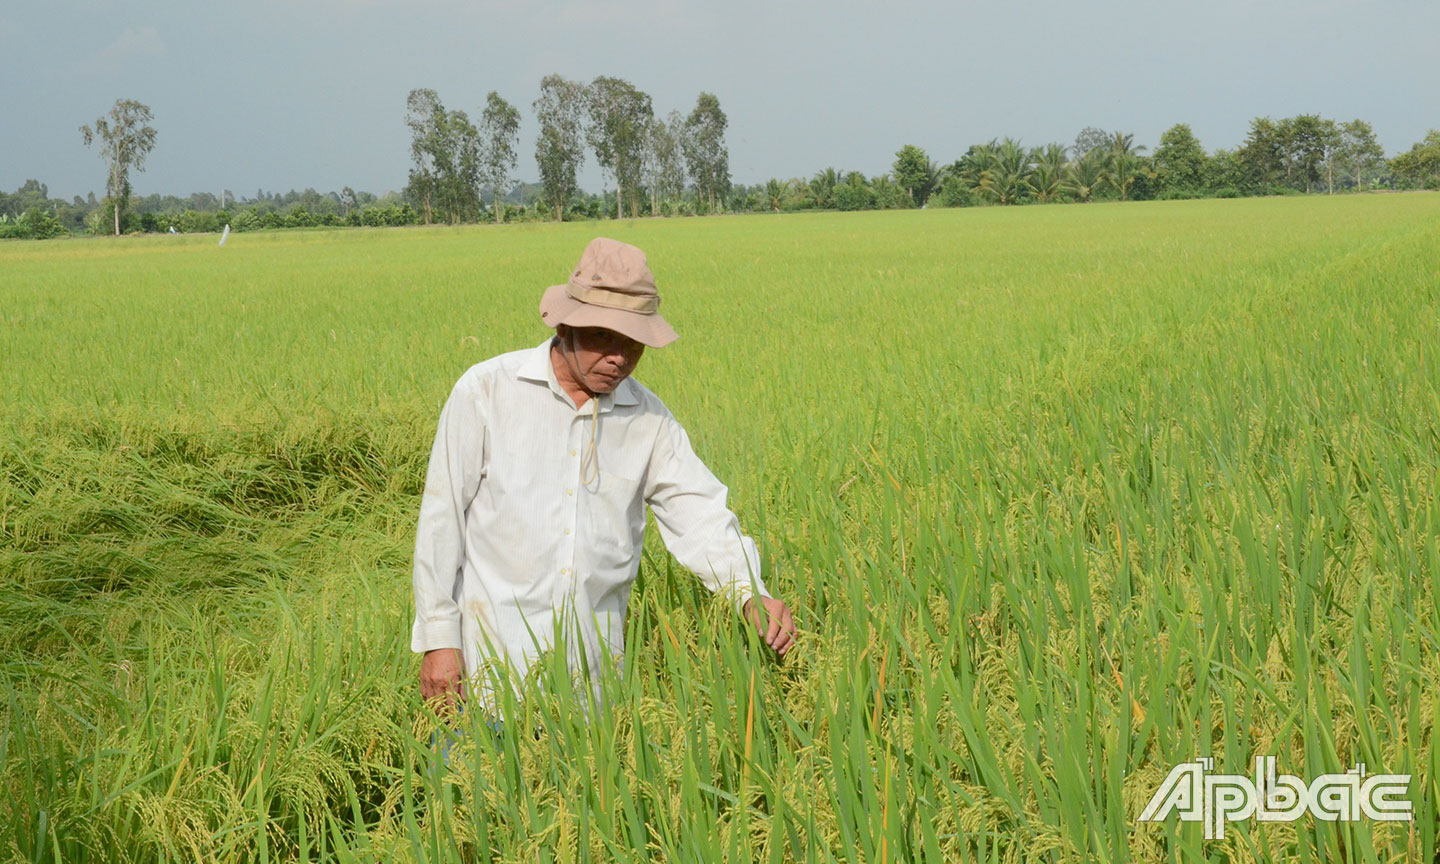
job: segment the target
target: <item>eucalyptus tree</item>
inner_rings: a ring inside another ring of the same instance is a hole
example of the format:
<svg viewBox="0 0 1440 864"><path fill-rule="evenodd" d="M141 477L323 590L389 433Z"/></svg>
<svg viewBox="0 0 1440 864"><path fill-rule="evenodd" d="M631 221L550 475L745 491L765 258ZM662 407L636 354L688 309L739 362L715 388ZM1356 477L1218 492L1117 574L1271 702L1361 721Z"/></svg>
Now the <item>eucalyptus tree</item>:
<svg viewBox="0 0 1440 864"><path fill-rule="evenodd" d="M646 130L646 144L644 158L644 181L650 192L652 215L659 215L659 201L676 199L682 195L686 184L685 164L683 154L686 126L684 118L675 110L666 118L653 118Z"/></svg>
<svg viewBox="0 0 1440 864"><path fill-rule="evenodd" d="M89 146L97 139L101 141L100 152L108 164L106 192L112 203L114 232L117 237L121 232L122 213L127 209L132 191L129 175L130 170L143 171L145 160L155 143L157 132L149 123L153 120L151 108L136 100L117 100L108 115L97 119L94 126L82 125L80 130L85 146Z"/></svg>
<svg viewBox="0 0 1440 864"><path fill-rule="evenodd" d="M1332 155L1341 143L1341 132L1335 121L1313 114L1305 114L1282 120L1279 125L1282 133L1282 151L1286 157L1288 165L1287 173L1302 191L1317 191L1323 180L1326 190L1333 193L1333 180Z"/></svg>
<svg viewBox="0 0 1440 864"><path fill-rule="evenodd" d="M1083 128L1077 135L1072 149L1076 161L1096 149L1108 149L1112 138L1111 134L1100 128L1091 126Z"/></svg>
<svg viewBox="0 0 1440 864"><path fill-rule="evenodd" d="M437 201L449 223L454 224L478 217L481 208L480 191L482 164L480 133L464 111L455 110L445 113L440 128L440 142L436 164L438 171Z"/></svg>
<svg viewBox="0 0 1440 864"><path fill-rule="evenodd" d="M407 99L406 125L412 133L411 152L413 166L410 171L406 193L417 206L426 225L433 221L433 210L439 184L439 167L436 162L442 158L438 152L441 148L447 114L435 90L426 88L417 88L409 92Z"/></svg>
<svg viewBox="0 0 1440 864"><path fill-rule="evenodd" d="M707 202L709 211L715 212L724 193L728 190L730 183L727 147L724 138L728 122L716 96L703 91L697 98L696 105L686 120L685 133L683 141L686 160L700 200Z"/></svg>
<svg viewBox="0 0 1440 864"><path fill-rule="evenodd" d="M1348 181L1352 187L1358 191L1369 187L1372 180L1382 174L1385 166L1384 153L1369 123L1357 119L1340 126L1340 142L1333 152L1331 159L1332 164L1327 166L1328 171L1339 170L1343 183Z"/></svg>
<svg viewBox="0 0 1440 864"><path fill-rule="evenodd" d="M588 92L589 126L587 130L587 139L601 167L615 180L617 193L616 200L617 218L623 218L624 190L630 188L632 197L632 215L638 215L638 202L633 199L642 174L645 143L645 131L654 117L650 96L623 79L600 76L593 80Z"/></svg>
<svg viewBox="0 0 1440 864"><path fill-rule="evenodd" d="M484 181L491 189L496 222L503 222L504 210L504 196L509 187L509 180L518 160L518 143L519 111L495 91L489 91L481 122L481 175Z"/></svg>
<svg viewBox="0 0 1440 864"><path fill-rule="evenodd" d="M542 78L539 97L531 104L540 127L535 154L545 201L553 208L556 221L562 221L565 206L577 189L577 173L584 160L584 122L587 94L585 86L555 74Z"/></svg>

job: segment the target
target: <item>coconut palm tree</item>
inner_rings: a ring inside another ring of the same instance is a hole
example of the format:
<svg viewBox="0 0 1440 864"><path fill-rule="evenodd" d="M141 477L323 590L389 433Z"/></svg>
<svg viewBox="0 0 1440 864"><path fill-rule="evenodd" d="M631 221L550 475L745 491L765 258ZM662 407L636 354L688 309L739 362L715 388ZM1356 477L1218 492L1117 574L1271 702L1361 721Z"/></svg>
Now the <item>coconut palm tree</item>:
<svg viewBox="0 0 1440 864"><path fill-rule="evenodd" d="M786 184L773 178L767 182L764 192L764 199L767 205L775 212L780 212L785 202Z"/></svg>
<svg viewBox="0 0 1440 864"><path fill-rule="evenodd" d="M1062 188L1064 192L1076 201L1089 202L1097 189L1106 182L1105 166L1106 152L1097 148L1086 152L1067 166L1066 177Z"/></svg>
<svg viewBox="0 0 1440 864"><path fill-rule="evenodd" d="M924 197L926 201L939 190L946 176L946 167L932 160L927 160L927 167Z"/></svg>
<svg viewBox="0 0 1440 864"><path fill-rule="evenodd" d="M1140 146L1135 146L1133 142L1133 134L1128 133L1114 132L1107 154L1106 180L1118 193L1122 201L1128 200L1128 195L1135 178L1139 154L1147 148Z"/></svg>
<svg viewBox="0 0 1440 864"><path fill-rule="evenodd" d="M981 195L1001 205L1017 204L1030 190L1029 179L1032 171L1031 152L1014 139L1006 138L997 145L993 140L986 146L980 162L982 168L976 190Z"/></svg>
<svg viewBox="0 0 1440 864"><path fill-rule="evenodd" d="M1028 184L1037 202L1048 203L1057 199L1061 194L1065 177L1065 167L1067 163L1068 148L1058 143L1052 143L1042 148L1035 148L1030 157L1034 167Z"/></svg>
<svg viewBox="0 0 1440 864"><path fill-rule="evenodd" d="M994 141L990 144L982 145L973 145L969 147L966 153L946 168L946 173L951 177L964 184L965 188L972 191L977 188L985 159Z"/></svg>
<svg viewBox="0 0 1440 864"><path fill-rule="evenodd" d="M841 181L841 173L832 166L817 173L809 184L810 192L814 199L816 208L831 208L835 206L834 199L834 189Z"/></svg>

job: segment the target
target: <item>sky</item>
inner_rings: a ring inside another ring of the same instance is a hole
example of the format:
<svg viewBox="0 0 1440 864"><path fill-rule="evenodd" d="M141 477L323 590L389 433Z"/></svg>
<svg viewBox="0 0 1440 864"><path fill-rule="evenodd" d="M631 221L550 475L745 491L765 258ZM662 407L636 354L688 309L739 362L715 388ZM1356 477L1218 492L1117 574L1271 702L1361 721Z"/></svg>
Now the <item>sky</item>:
<svg viewBox="0 0 1440 864"><path fill-rule="evenodd" d="M1407 149L1440 123L1440 4L1432 0L1078 0L1029 2L772 0L294 0L158 2L154 0L13 0L0 5L0 190L11 191L30 177L48 184L51 196L103 195L106 171L97 148L85 148L78 128L104 115L118 99L136 99L151 107L158 136L143 173L131 175L136 194L174 194L354 188L379 194L404 187L410 165L404 111L409 90L432 87L446 106L478 118L492 89L522 110L518 178L535 181L533 102L547 73L586 82L602 74L626 79L651 95L657 113L690 112L700 91L714 92L727 116L732 180L748 184L812 174L825 167L882 174L903 144L919 144L936 162L949 163L974 144L1008 135L1030 146L1071 142L1085 126L1129 132L1152 151L1169 126L1187 122L1208 151L1240 144L1253 117L1310 114L1369 121L1389 156ZM581 186L597 192L603 179L591 155L581 173Z"/></svg>

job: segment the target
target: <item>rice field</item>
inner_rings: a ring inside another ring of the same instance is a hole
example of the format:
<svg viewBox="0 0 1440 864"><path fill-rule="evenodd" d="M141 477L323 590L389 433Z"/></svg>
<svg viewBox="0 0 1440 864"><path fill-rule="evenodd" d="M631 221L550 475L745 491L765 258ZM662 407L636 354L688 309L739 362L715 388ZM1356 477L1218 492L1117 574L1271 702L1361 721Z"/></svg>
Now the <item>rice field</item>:
<svg viewBox="0 0 1440 864"><path fill-rule="evenodd" d="M0 856L42 861L540 861L1383 862L1436 861L1440 686L1440 194L1387 195L259 234L143 237L0 244ZM408 649L415 519L439 407L471 363L545 339L535 306L598 232L645 248L681 341L647 353L636 375L676 413L763 553L768 585L797 611L802 640L782 663L669 557L652 526L630 610L624 675L606 673L607 714L588 723L553 662L505 704L498 736L472 719L442 764ZM1215 841L1192 822L1139 823L1138 815L1174 764L1213 755L1217 771L1245 774L1262 754L1301 778L1351 769L1410 775L1411 822L1235 822Z"/></svg>

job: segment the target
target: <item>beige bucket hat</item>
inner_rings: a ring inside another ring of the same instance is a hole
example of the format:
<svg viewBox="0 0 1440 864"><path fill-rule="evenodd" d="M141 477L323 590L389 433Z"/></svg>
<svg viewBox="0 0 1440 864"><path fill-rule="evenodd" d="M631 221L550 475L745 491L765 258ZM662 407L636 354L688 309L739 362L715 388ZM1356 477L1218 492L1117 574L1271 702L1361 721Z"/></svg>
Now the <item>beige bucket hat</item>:
<svg viewBox="0 0 1440 864"><path fill-rule="evenodd" d="M550 286L542 297L539 307L542 319L552 328L562 324L574 327L599 327L618 332L651 347L663 347L678 338L678 334L658 313L660 298L644 253L637 247L601 236L588 244L566 284Z"/></svg>

